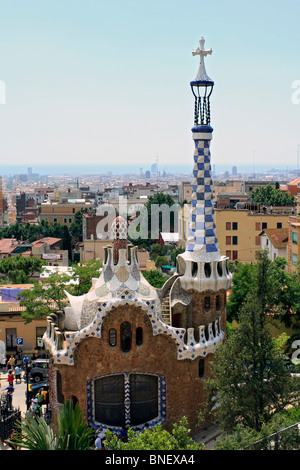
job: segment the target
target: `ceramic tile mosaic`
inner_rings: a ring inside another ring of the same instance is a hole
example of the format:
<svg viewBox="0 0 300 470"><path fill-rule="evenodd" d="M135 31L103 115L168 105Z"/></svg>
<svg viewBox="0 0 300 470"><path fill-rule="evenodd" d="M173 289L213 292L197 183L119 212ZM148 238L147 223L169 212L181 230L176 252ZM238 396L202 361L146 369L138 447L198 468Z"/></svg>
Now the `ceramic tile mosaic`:
<svg viewBox="0 0 300 470"><path fill-rule="evenodd" d="M211 165L210 160L210 140L206 140L194 139L195 145L193 176L194 176L192 200L191 221L189 227L189 232L186 250L193 252L199 250L208 253L218 253L218 241L216 235L216 228L214 220L213 195L212 190Z"/></svg>

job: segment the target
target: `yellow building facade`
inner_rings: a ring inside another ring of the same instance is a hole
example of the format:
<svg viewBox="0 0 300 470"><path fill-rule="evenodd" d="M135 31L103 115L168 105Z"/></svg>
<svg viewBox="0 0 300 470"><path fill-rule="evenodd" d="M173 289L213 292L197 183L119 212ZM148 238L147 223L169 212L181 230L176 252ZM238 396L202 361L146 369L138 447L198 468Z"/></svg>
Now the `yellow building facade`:
<svg viewBox="0 0 300 470"><path fill-rule="evenodd" d="M38 346L38 338L42 338L47 326L47 319L38 319L34 320L27 324L21 313L25 311L25 306L20 306L16 296L22 291L33 288L33 284L4 284L0 286L0 344L5 345L6 356L14 355L18 353L22 353L30 356L34 353L34 349Z"/></svg>
<svg viewBox="0 0 300 470"><path fill-rule="evenodd" d="M36 320L26 324L24 319L21 315L23 307L20 307L14 303L0 303L0 341L4 342L7 356L14 355L20 352L24 355L28 355L30 356L34 354L34 350L38 345L38 338L42 338L47 326L47 321L42 319ZM23 342L19 345L18 345L20 338Z"/></svg>
<svg viewBox="0 0 300 470"><path fill-rule="evenodd" d="M92 203L85 202L79 203L58 203L54 202L52 203L42 203L40 207L39 220L43 219L49 222L50 225L57 223L61 225L65 225L69 226L73 222L75 214L78 211L82 208L85 209L85 208L89 209L93 207Z"/></svg>
<svg viewBox="0 0 300 470"><path fill-rule="evenodd" d="M300 253L299 247L300 243L300 199L298 195L297 200L297 207L296 214L289 218L289 231L288 254L288 268L289 272L298 272L299 267Z"/></svg>
<svg viewBox="0 0 300 470"><path fill-rule="evenodd" d="M258 213L252 213L247 210L221 210L215 209L216 219L217 237L221 254L225 255L231 260L238 260L244 263L254 262L256 258L256 253L261 250L261 237L259 236L262 230L266 229L283 228L288 228L289 214L274 214L268 213L264 214Z"/></svg>

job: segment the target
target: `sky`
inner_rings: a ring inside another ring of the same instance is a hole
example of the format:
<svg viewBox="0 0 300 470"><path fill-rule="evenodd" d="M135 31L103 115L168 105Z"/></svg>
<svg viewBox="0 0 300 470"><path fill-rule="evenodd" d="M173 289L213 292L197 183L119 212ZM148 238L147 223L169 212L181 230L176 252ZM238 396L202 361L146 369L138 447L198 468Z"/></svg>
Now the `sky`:
<svg viewBox="0 0 300 470"><path fill-rule="evenodd" d="M146 170L158 159L160 168L169 165L193 164L194 145L192 135L194 105L189 83L196 76L200 57L192 57L192 50L198 47L200 37L204 35L206 48L212 48L213 52L205 61L207 73L215 82L211 103L211 124L214 130L211 146L212 164L242 167L247 165L255 169L261 166L295 168L299 165L300 127L300 2L296 0L277 1L211 0L114 0L15 0L11 2L0 0L0 166L15 164L21 169L41 165L99 165L114 166L135 165Z"/></svg>

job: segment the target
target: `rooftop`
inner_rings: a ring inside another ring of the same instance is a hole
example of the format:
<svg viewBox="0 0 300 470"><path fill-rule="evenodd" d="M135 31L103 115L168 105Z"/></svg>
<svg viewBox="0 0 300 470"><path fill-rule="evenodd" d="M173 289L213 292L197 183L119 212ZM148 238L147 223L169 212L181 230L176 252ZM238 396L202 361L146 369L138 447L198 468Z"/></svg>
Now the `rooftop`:
<svg viewBox="0 0 300 470"><path fill-rule="evenodd" d="M283 228L279 229L275 228L273 229L266 229L262 231L260 235L265 234L267 235L274 247L278 249L281 248L285 248L288 242L288 230L287 228Z"/></svg>

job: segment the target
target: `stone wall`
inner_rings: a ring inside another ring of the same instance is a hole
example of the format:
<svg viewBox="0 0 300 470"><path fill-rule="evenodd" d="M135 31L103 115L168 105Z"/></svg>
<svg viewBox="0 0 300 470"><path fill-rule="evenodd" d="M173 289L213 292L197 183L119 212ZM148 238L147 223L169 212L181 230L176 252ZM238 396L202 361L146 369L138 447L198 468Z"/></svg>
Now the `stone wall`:
<svg viewBox="0 0 300 470"><path fill-rule="evenodd" d="M133 306L122 306L114 309L112 314L108 314L103 323L101 338L88 338L79 343L75 351L75 366L58 365L52 366L60 372L62 391L65 400L76 398L85 417L87 418L87 384L89 380L103 375L128 371L160 374L166 378L166 419L164 426L170 431L173 423L178 421L185 415L188 419L189 426L194 433L197 429L197 415L204 401L204 380L208 373L208 363L213 356L209 354L205 359L205 378L199 378L198 371L200 358L193 360L177 360L177 350L173 340L165 335L159 335L153 336L151 323L148 317L140 308ZM132 347L129 352L123 353L120 346L120 326L123 321L127 321L131 324L132 334ZM109 346L109 331L112 327L117 330L117 341L116 346ZM135 332L138 327L143 327L143 341L141 345L137 346ZM56 409L55 402L52 409Z"/></svg>

